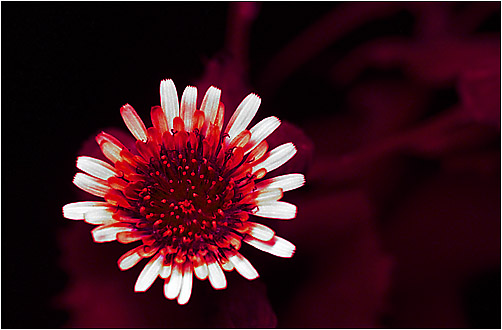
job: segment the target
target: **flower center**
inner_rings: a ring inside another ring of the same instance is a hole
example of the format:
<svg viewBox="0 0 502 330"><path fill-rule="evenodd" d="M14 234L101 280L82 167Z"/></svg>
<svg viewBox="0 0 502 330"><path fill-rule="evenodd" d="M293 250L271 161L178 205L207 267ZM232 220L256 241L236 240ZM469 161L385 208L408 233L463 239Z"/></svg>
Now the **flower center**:
<svg viewBox="0 0 502 330"><path fill-rule="evenodd" d="M247 214L246 205L239 205L235 203L243 196L236 196L236 185L232 178L222 175L224 168L220 168L215 162L207 159L193 149L187 148L183 150L166 150L163 146L160 151L160 159L151 158L148 168L148 173L142 173L145 177L143 188L138 194L137 209L145 221L136 224L137 228L146 232L148 238L145 243L152 242L168 249L185 251L191 254L198 251L216 248L225 242L232 231L242 223L243 211Z"/></svg>

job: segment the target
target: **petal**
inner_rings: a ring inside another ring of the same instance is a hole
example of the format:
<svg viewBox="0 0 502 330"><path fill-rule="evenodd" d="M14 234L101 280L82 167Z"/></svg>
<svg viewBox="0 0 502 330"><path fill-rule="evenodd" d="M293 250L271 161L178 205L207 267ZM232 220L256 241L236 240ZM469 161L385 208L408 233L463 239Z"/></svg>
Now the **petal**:
<svg viewBox="0 0 502 330"><path fill-rule="evenodd" d="M249 131L245 130L242 130L237 136L232 139L228 146L228 149L235 147L244 147L248 142L251 136L251 134Z"/></svg>
<svg viewBox="0 0 502 330"><path fill-rule="evenodd" d="M278 188L273 188L269 189L266 189L260 190L258 195L256 196L254 201L256 205L264 205L272 203L277 201L283 197L283 194L282 189Z"/></svg>
<svg viewBox="0 0 502 330"><path fill-rule="evenodd" d="M192 289L193 277L193 273L192 266L191 262L186 262L184 266L183 275L180 294L179 293L178 300L178 304L182 305L186 304L189 300L191 295Z"/></svg>
<svg viewBox="0 0 502 330"><path fill-rule="evenodd" d="M173 127L174 131L179 132L185 131L184 123L182 119L179 117L175 117L173 121Z"/></svg>
<svg viewBox="0 0 502 330"><path fill-rule="evenodd" d="M233 264L235 268L239 273L240 274L247 279L251 280L255 279L260 276L256 270L247 259L238 252L237 251L235 255L228 256L229 259Z"/></svg>
<svg viewBox="0 0 502 330"><path fill-rule="evenodd" d="M194 114L192 120L192 130L197 129L199 129L200 130L204 124L205 120L205 116L203 111L197 110Z"/></svg>
<svg viewBox="0 0 502 330"><path fill-rule="evenodd" d="M110 206L107 202L99 201L84 201L82 202L76 202L67 204L63 206L63 216L68 219L75 220L83 220L85 213L91 211L95 209L105 209Z"/></svg>
<svg viewBox="0 0 502 330"><path fill-rule="evenodd" d="M257 211L255 211L254 215L266 218L270 218L281 219L286 220L295 218L297 211L297 207L293 204L286 202L280 201L276 201L271 203L263 205L259 205Z"/></svg>
<svg viewBox="0 0 502 330"><path fill-rule="evenodd" d="M167 279L171 274L172 268L172 264L171 262L167 263L166 264L164 260L164 264L163 264L161 269L159 273L159 276L164 279Z"/></svg>
<svg viewBox="0 0 502 330"><path fill-rule="evenodd" d="M264 168L269 172L281 166L289 160L296 154L297 150L293 143L286 143L279 146L272 150L266 155L262 157L263 160L253 167L252 171L253 173L262 168Z"/></svg>
<svg viewBox="0 0 502 330"><path fill-rule="evenodd" d="M128 232L121 232L117 234L117 241L123 244L127 244L138 241L144 238L145 236L146 235L142 232L136 231L132 231Z"/></svg>
<svg viewBox="0 0 502 330"><path fill-rule="evenodd" d="M295 173L296 174L287 174L264 180L256 184L256 188L259 189L282 188L283 192L293 190L303 186L305 182L305 178L303 174L299 174Z"/></svg>
<svg viewBox="0 0 502 330"><path fill-rule="evenodd" d="M103 180L107 180L111 177L119 175L119 172L112 166L106 162L98 159L86 156L81 156L77 158L77 165L76 163L77 168L93 176Z"/></svg>
<svg viewBox="0 0 502 330"><path fill-rule="evenodd" d="M235 268L234 267L233 263L229 260L222 260L220 265L223 270L226 271L231 271Z"/></svg>
<svg viewBox="0 0 502 330"><path fill-rule="evenodd" d="M167 118L161 106L155 106L151 108L151 118L153 126L156 128L161 136L166 132L169 130L167 122Z"/></svg>
<svg viewBox="0 0 502 330"><path fill-rule="evenodd" d="M99 197L104 197L111 189L106 181L93 177L83 173L77 173L74 178L73 181L74 184L81 189L89 193Z"/></svg>
<svg viewBox="0 0 502 330"><path fill-rule="evenodd" d="M86 212L84 215L84 219L86 223L97 225L117 223L118 221L113 218L114 211L114 207L109 207L105 208L95 208Z"/></svg>
<svg viewBox="0 0 502 330"><path fill-rule="evenodd" d="M120 257L118 261L118 265L121 270L126 270L131 268L135 265L143 258L138 252L139 251L143 249L143 245L140 246L135 248L127 252Z"/></svg>
<svg viewBox="0 0 502 330"><path fill-rule="evenodd" d="M164 287L164 294L166 298L171 300L177 298L180 292L182 281L182 264L181 264L174 262L173 264L172 273L170 277L166 281Z"/></svg>
<svg viewBox="0 0 502 330"><path fill-rule="evenodd" d="M125 149L124 145L116 138L113 136L104 132L97 135L96 140L101 149L103 153L108 159L114 163L120 160L122 160L122 156L120 154L123 149Z"/></svg>
<svg viewBox="0 0 502 330"><path fill-rule="evenodd" d="M268 227L258 223L251 222L247 222L247 227L248 225L249 230L247 234L252 236L257 239L264 241L268 241L274 237L275 233L272 229Z"/></svg>
<svg viewBox="0 0 502 330"><path fill-rule="evenodd" d="M162 80L160 87L161 105L167 119L167 122L169 129L173 128L173 119L179 115L179 102L177 92L173 81L170 79L168 80Z"/></svg>
<svg viewBox="0 0 502 330"><path fill-rule="evenodd" d="M129 184L129 181L127 181L119 177L110 177L107 181L111 188L122 191L125 191Z"/></svg>
<svg viewBox="0 0 502 330"><path fill-rule="evenodd" d="M121 207L130 209L131 205L127 199L121 191L115 189L111 189L104 197L107 202L116 207Z"/></svg>
<svg viewBox="0 0 502 330"><path fill-rule="evenodd" d="M249 154L248 158L248 162L252 163L256 161L257 165L259 162L264 160L264 157L261 161L262 158L268 150L268 144L266 140L265 140L261 142L256 146L253 149Z"/></svg>
<svg viewBox="0 0 502 330"><path fill-rule="evenodd" d="M187 86L184 91L182 97L181 102L181 106L180 115L184 122L186 131L191 132L193 127L192 122L193 115L196 110L197 94L197 88L192 86Z"/></svg>
<svg viewBox="0 0 502 330"><path fill-rule="evenodd" d="M150 260L143 269L138 278L136 282L134 292L143 292L148 290L151 286L159 274L160 269L162 265L163 259L163 255L159 253L154 257Z"/></svg>
<svg viewBox="0 0 502 330"><path fill-rule="evenodd" d="M218 263L214 258L210 257L207 261L208 269L209 280L213 288L218 290L226 288L226 279L224 274L223 271Z"/></svg>
<svg viewBox="0 0 502 330"><path fill-rule="evenodd" d="M223 103L221 101L218 108L218 111L215 119L213 123L214 124L213 128L217 134L218 136L221 131L223 124L224 119L225 107Z"/></svg>
<svg viewBox="0 0 502 330"><path fill-rule="evenodd" d="M208 268L206 262L203 260L201 260L201 264L194 268L194 271L197 278L201 280L205 280L208 276Z"/></svg>
<svg viewBox="0 0 502 330"><path fill-rule="evenodd" d="M204 112L205 116L205 126L209 128L209 125L214 123L218 110L220 102L221 90L213 86L211 86L207 91L203 99L200 110Z"/></svg>
<svg viewBox="0 0 502 330"><path fill-rule="evenodd" d="M108 159L114 163L118 161L122 160L121 153L122 149L118 148L116 144L106 141L99 145L101 146L100 147L102 152Z"/></svg>
<svg viewBox="0 0 502 330"><path fill-rule="evenodd" d="M161 132L160 134L158 129L155 127L149 127L147 130L148 137L148 141L149 141L155 145L159 145L163 142L161 140L162 138Z"/></svg>
<svg viewBox="0 0 502 330"><path fill-rule="evenodd" d="M202 100L202 104L200 106L200 110L204 113L205 122L208 127L210 126L208 125L214 123L214 121L218 112L218 108L220 105L221 90L211 85L207 91Z"/></svg>
<svg viewBox="0 0 502 330"><path fill-rule="evenodd" d="M245 242L258 249L271 254L279 257L290 258L294 254L295 250L295 246L288 241L280 237L276 236L268 242L261 241L249 236L244 237L244 242Z"/></svg>
<svg viewBox="0 0 502 330"><path fill-rule="evenodd" d="M137 140L141 140L146 143L148 137L146 128L143 122L133 107L127 104L120 109L121 115L126 125L130 131Z"/></svg>
<svg viewBox="0 0 502 330"><path fill-rule="evenodd" d="M246 129L249 124L256 114L261 103L261 99L255 94L249 94L240 104L232 116L229 122L225 131L230 137L227 141L231 140L244 130Z"/></svg>
<svg viewBox="0 0 502 330"><path fill-rule="evenodd" d="M260 143L264 140L280 126L281 122L277 117L272 116L266 118L262 120L250 129L251 135L250 141L248 143L245 148L245 153L247 154L249 152Z"/></svg>
<svg viewBox="0 0 502 330"><path fill-rule="evenodd" d="M134 230L128 224L116 223L118 224L104 225L100 226L96 228L91 231L93 238L96 243L108 242L116 240L116 235L121 232Z"/></svg>
<svg viewBox="0 0 502 330"><path fill-rule="evenodd" d="M96 142L100 145L105 142L110 142L118 147L118 148L122 149L126 148L124 146L118 139L111 135L105 132L100 132L96 137Z"/></svg>

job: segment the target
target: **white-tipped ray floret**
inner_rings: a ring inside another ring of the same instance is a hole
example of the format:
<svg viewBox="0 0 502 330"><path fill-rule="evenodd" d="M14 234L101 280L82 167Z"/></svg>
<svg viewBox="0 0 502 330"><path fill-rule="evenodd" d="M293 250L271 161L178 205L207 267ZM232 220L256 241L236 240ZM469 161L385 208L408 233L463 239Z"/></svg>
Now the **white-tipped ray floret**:
<svg viewBox="0 0 502 330"><path fill-rule="evenodd" d="M84 215L84 221L87 223L95 225L106 225L120 222L114 219L113 220L114 208L110 206L111 207L103 208L94 208L91 210L87 211Z"/></svg>
<svg viewBox="0 0 502 330"><path fill-rule="evenodd" d="M184 122L186 131L191 131L193 127L192 119L193 115L196 110L197 94L197 88L192 86L187 86L182 94L180 114L181 118Z"/></svg>
<svg viewBox="0 0 502 330"><path fill-rule="evenodd" d="M120 155L122 148L120 148L115 144L111 142L107 141L106 141L100 144L100 146L101 150L106 157L115 164L118 161L122 160L122 158Z"/></svg>
<svg viewBox="0 0 502 330"><path fill-rule="evenodd" d="M192 290L193 278L193 272L191 263L187 262L186 262L184 266L183 273L181 288L180 293L177 300L178 304L182 305L186 304L189 300L191 295Z"/></svg>
<svg viewBox="0 0 502 330"><path fill-rule="evenodd" d="M233 264L235 268L239 273L240 274L247 279L250 280L256 279L259 275L255 268L252 265L247 259L238 252L235 254L227 257Z"/></svg>
<svg viewBox="0 0 502 330"><path fill-rule="evenodd" d="M96 196L100 197L104 197L111 189L106 181L93 177L83 173L77 173L74 178L73 182L76 186L85 191Z"/></svg>
<svg viewBox="0 0 502 330"><path fill-rule="evenodd" d="M63 216L68 219L75 220L84 220L84 215L88 212L97 209L108 209L110 205L106 202L100 201L84 201L82 202L76 202L67 204L63 206Z"/></svg>
<svg viewBox="0 0 502 330"><path fill-rule="evenodd" d="M256 184L256 190L276 188L281 188L284 192L296 189L303 186L305 182L305 178L303 174L295 173L287 174L264 180Z"/></svg>
<svg viewBox="0 0 502 330"><path fill-rule="evenodd" d="M292 158L296 154L297 150L293 143L289 142L279 146L272 150L267 154L262 157L262 161L257 164L258 165L253 166L252 172L254 173L258 170L262 168L266 169L268 173L281 166Z"/></svg>
<svg viewBox="0 0 502 330"><path fill-rule="evenodd" d="M250 235L257 239L264 241L268 241L274 237L275 233L272 229L268 227L258 223L248 221L247 223L249 230L248 235Z"/></svg>
<svg viewBox="0 0 502 330"><path fill-rule="evenodd" d="M226 288L226 279L222 269L216 260L213 260L209 261L208 259L207 263L208 267L208 274L210 283L214 289L222 289Z"/></svg>
<svg viewBox="0 0 502 330"><path fill-rule="evenodd" d="M245 130L256 114L261 103L260 97L255 94L249 94L240 104L232 116L229 122L225 131L230 137L225 141L229 142L244 130Z"/></svg>
<svg viewBox="0 0 502 330"><path fill-rule="evenodd" d="M174 83L171 79L166 80L162 80L160 86L161 106L166 116L169 129L173 129L173 122L174 118L179 116L179 102L177 92Z"/></svg>
<svg viewBox="0 0 502 330"><path fill-rule="evenodd" d="M76 164L77 168L99 179L106 180L114 176L118 176L119 172L112 166L106 162L92 157L84 156L78 156Z"/></svg>
<svg viewBox="0 0 502 330"><path fill-rule="evenodd" d="M157 277L159 273L163 261L163 257L161 253L159 253L147 263L141 272L137 279L134 290L137 292L143 292L148 290L151 286Z"/></svg>
<svg viewBox="0 0 502 330"><path fill-rule="evenodd" d="M272 189L268 189L258 190L259 193L255 199L255 205L259 206L269 204L273 202L277 201L282 198L283 194L283 192L281 188L270 188Z"/></svg>
<svg viewBox="0 0 502 330"><path fill-rule="evenodd" d="M171 300L177 298L179 294L181 288L183 272L182 274L182 264L177 263L173 261L173 264L171 276L166 281L164 287L164 294L166 298Z"/></svg>
<svg viewBox="0 0 502 330"><path fill-rule="evenodd" d="M127 104L120 109L121 115L125 123L129 130L136 139L141 141L146 142L148 138L147 131L145 125L137 113L131 105Z"/></svg>
<svg viewBox="0 0 502 330"><path fill-rule="evenodd" d="M118 139L111 135L103 131L97 135L96 138L96 142L100 145L105 142L109 142L117 146L117 148L122 149L124 148L124 146Z"/></svg>
<svg viewBox="0 0 502 330"><path fill-rule="evenodd" d="M140 246L129 251L124 254L119 258L118 263L119 268L124 271L129 269L136 265L143 257L137 252L144 247Z"/></svg>
<svg viewBox="0 0 502 330"><path fill-rule="evenodd" d="M277 117L273 116L263 119L250 129L251 137L249 141L245 147L245 154L249 153L252 150L260 143L264 140L271 134L280 126L281 122Z"/></svg>
<svg viewBox="0 0 502 330"><path fill-rule="evenodd" d="M234 269L234 265L233 264L230 260L226 260L226 262L222 262L221 264L221 268L226 271L232 271Z"/></svg>
<svg viewBox="0 0 502 330"><path fill-rule="evenodd" d="M114 163L115 163L123 158L120 155L121 151L125 148L123 144L116 138L106 132L102 132L96 136L96 141L100 147L102 152L108 159Z"/></svg>
<svg viewBox="0 0 502 330"><path fill-rule="evenodd" d="M163 264L160 271L159 272L159 276L164 279L167 279L171 274L172 268L172 264L170 263L166 264Z"/></svg>
<svg viewBox="0 0 502 330"><path fill-rule="evenodd" d="M121 223L115 224L108 225L103 225L95 228L91 231L94 241L98 243L107 242L116 240L116 235L121 232L128 232L134 230L127 224L119 224Z"/></svg>
<svg viewBox="0 0 502 330"><path fill-rule="evenodd" d="M266 218L278 219L287 220L292 219L296 217L297 208L296 205L287 202L279 201L275 201L268 204L259 205L257 211L255 211L254 215Z"/></svg>
<svg viewBox="0 0 502 330"><path fill-rule="evenodd" d="M220 101L221 94L221 90L213 86L211 86L207 91L203 99L200 110L204 112L205 122L204 127L209 128L210 124L214 123L217 114Z"/></svg>
<svg viewBox="0 0 502 330"><path fill-rule="evenodd" d="M246 236L243 241L258 249L276 256L281 257L288 258L292 257L295 251L295 246L290 242L280 237L276 236L269 241L265 242L254 238L250 236Z"/></svg>
<svg viewBox="0 0 502 330"><path fill-rule="evenodd" d="M205 280L208 276L208 268L206 263L204 262L206 261L202 261L202 263L193 269L197 278L201 280Z"/></svg>

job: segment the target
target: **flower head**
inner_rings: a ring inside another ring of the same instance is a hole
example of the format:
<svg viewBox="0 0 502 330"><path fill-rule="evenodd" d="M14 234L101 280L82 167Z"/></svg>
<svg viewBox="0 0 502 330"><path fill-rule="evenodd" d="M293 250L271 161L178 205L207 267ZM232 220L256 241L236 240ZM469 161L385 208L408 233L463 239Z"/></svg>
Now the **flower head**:
<svg viewBox="0 0 502 330"><path fill-rule="evenodd" d="M276 117L265 118L247 131L248 126L258 110L261 100L256 94L250 94L241 102L223 131L224 105L220 101L221 90L210 86L197 110L197 88L189 86L185 89L180 104L173 80L163 80L160 85L161 105L152 107L150 116L154 127L147 128L134 109L128 103L121 108L121 114L126 125L136 139L135 150L129 150L116 138L104 132L95 137L103 153L114 165L85 155L77 158L77 168L85 173L76 173L73 183L79 188L105 200L70 203L63 207L63 214L67 219L80 220L98 226L91 231L95 242L107 242L116 240L124 244L136 242L142 243L119 257L118 265L121 270L127 270L144 258L149 260L137 279L135 292L146 291L159 276L165 280L164 293L167 299L177 299L179 304L186 304L191 296L193 275L202 280L208 278L214 289L223 289L227 286L224 271L237 270L242 276L250 280L258 277L257 271L239 251L243 241L259 249L280 257L291 257L296 249L293 244L275 235L272 229L249 219L250 214L266 218L289 219L296 217L296 206L280 200L284 192L304 185L304 175L290 174L264 179L266 174L281 166L295 155L296 149L292 143L283 144L268 152L267 138L281 123Z"/></svg>

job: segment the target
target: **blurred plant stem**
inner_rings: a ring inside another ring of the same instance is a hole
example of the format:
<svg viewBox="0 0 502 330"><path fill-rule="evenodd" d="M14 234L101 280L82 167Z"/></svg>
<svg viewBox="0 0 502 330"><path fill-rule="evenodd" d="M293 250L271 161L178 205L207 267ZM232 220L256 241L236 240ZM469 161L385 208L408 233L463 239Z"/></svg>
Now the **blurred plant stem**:
<svg viewBox="0 0 502 330"><path fill-rule="evenodd" d="M365 169L369 168L377 160L398 152L414 154L427 158L440 157L453 149L457 149L469 144L481 144L498 132L485 129L483 125L475 124L470 113L461 108L453 108L448 111L434 117L421 125L411 129L402 131L363 146L357 150L341 156L325 156L322 161L315 161L311 172L311 180L318 180L324 184L343 181L349 181L354 178Z"/></svg>

